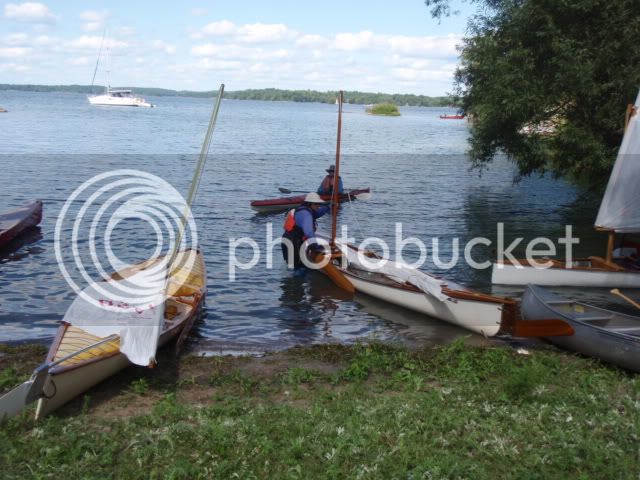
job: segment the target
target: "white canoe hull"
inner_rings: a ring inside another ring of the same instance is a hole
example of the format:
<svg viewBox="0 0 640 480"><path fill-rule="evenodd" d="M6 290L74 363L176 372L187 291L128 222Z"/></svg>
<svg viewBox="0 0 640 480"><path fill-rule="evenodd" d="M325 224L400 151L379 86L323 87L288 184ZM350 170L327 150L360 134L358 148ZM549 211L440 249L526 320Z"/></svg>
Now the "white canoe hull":
<svg viewBox="0 0 640 480"><path fill-rule="evenodd" d="M640 272L614 271L579 269L555 268L542 269L529 266L518 267L508 264L492 264L492 284L523 285L532 284L544 286L560 286L597 287L640 288Z"/></svg>
<svg viewBox="0 0 640 480"><path fill-rule="evenodd" d="M500 329L503 316L503 306L498 303L460 299L454 299L442 301L423 293L397 288L363 279L341 269L357 291L402 307L410 309L464 328L488 337L496 335Z"/></svg>
<svg viewBox="0 0 640 480"><path fill-rule="evenodd" d="M118 354L89 363L73 369L65 370L58 374L54 371L49 374L44 385L45 398L39 399L36 411L36 419L41 418L49 413L54 411L99 383L123 370L132 364L124 354ZM160 338L159 347L165 345L179 333L178 328L166 332Z"/></svg>
<svg viewBox="0 0 640 480"><path fill-rule="evenodd" d="M93 105L106 106L115 106L138 107L143 107L150 108L154 106L143 99L138 97L116 97L108 95L97 95L95 96L89 96L88 98L89 102Z"/></svg>

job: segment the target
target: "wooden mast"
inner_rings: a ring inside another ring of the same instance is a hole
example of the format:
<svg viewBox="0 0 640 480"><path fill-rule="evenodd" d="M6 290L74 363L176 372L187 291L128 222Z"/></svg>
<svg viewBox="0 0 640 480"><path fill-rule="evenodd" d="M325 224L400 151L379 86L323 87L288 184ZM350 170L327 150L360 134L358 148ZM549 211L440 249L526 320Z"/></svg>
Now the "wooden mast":
<svg viewBox="0 0 640 480"><path fill-rule="evenodd" d="M337 230L337 219L339 188L340 155L341 141L341 130L343 101L343 91L339 91L338 104L339 107L338 112L337 138L336 149L336 156L332 196L332 220L331 241L330 243L333 250L335 247L335 241Z"/></svg>

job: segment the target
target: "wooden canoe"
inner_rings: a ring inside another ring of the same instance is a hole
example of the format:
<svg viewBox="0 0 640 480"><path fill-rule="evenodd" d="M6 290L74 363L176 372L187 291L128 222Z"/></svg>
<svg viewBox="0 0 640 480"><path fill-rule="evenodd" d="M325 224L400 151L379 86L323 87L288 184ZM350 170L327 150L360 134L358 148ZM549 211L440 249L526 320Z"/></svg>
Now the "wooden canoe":
<svg viewBox="0 0 640 480"><path fill-rule="evenodd" d="M276 213L285 211L300 206L304 201L305 195L297 195L272 199L251 201L250 205L253 210L259 213ZM350 200L348 199L355 200L355 196L364 193L369 193L371 188L367 188L363 189L355 189L345 190L345 193L339 196L339 202L341 203ZM322 199L326 201L331 201L331 195L321 195Z"/></svg>
<svg viewBox="0 0 640 480"><path fill-rule="evenodd" d="M43 204L41 200L37 200L22 207L0 213L0 250L15 238L28 228L36 226L40 223L42 218Z"/></svg>
<svg viewBox="0 0 640 480"><path fill-rule="evenodd" d="M45 365L65 360L48 369L36 411L36 418L40 418L55 410L100 382L129 366L131 362L119 350L119 337L108 340L89 334L81 329L62 322L47 355ZM178 255L196 255L195 259L185 263L192 266L176 270L171 274L165 307L165 319L158 346L164 345L184 333L184 329L191 326L195 317L199 312L203 304L206 292L206 277L204 261L200 251L193 249L182 252ZM156 260L151 260L133 266L114 274L112 278L126 278L152 265ZM186 264L179 261L180 265Z"/></svg>
<svg viewBox="0 0 640 480"><path fill-rule="evenodd" d="M593 256L586 258L576 259L569 265L562 261L554 260L548 260L552 265L548 268L536 267L524 259L518 260L519 266L509 261L505 261L493 264L492 273L492 284L521 285L532 284L546 286L607 287L630 288L640 288L640 266L633 268L626 267L622 264L607 262L604 258ZM541 259L540 262L546 261Z"/></svg>
<svg viewBox="0 0 640 480"><path fill-rule="evenodd" d="M539 319L562 319L571 325L575 332L573 336L567 337L549 337L549 341L559 346L633 371L640 372L640 317L623 314L564 298L539 286L528 285L522 300L521 309L522 317L533 322Z"/></svg>
<svg viewBox="0 0 640 480"><path fill-rule="evenodd" d="M475 291L453 282L416 270L416 274L430 279L440 284L441 292L447 300L441 300L429 294L410 281L401 282L378 271L364 270L348 261L346 267L343 263L343 254L338 254L332 261L333 268L342 274L356 291L461 327L484 336L506 335L526 337L540 336L541 334L556 335L571 335L573 330L563 321L552 321L536 325L522 320L518 314L517 303L514 299L490 295ZM376 257L374 252L359 250L364 256ZM358 252L358 247L349 243L348 248L352 251Z"/></svg>

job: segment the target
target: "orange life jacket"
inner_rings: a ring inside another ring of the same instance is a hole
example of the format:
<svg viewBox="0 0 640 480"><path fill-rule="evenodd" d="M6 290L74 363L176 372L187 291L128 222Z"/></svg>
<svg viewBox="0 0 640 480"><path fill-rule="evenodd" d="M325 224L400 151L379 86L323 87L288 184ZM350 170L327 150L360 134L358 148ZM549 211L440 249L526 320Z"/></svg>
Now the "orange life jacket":
<svg viewBox="0 0 640 480"><path fill-rule="evenodd" d="M285 221L283 226L285 233L290 234L299 234L303 241L307 239L307 238L303 233L301 228L297 226L295 219L295 215L298 211L303 210L308 210L313 218L313 211L307 205L302 205L298 207L293 209L292 209L286 214ZM314 221L314 231L316 227L315 220Z"/></svg>

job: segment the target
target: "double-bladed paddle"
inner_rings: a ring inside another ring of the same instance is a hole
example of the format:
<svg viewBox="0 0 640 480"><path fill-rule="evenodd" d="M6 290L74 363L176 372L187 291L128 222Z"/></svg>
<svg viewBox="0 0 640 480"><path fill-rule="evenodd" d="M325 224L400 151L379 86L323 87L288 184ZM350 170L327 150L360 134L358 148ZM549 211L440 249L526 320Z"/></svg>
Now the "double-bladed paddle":
<svg viewBox="0 0 640 480"><path fill-rule="evenodd" d="M346 192L341 195L349 196L354 199L361 200L368 200L372 198L372 192L364 192L357 194L351 194L348 192ZM286 194L299 193L310 193L306 191L302 191L292 190L282 187L278 187L278 190L282 193Z"/></svg>

